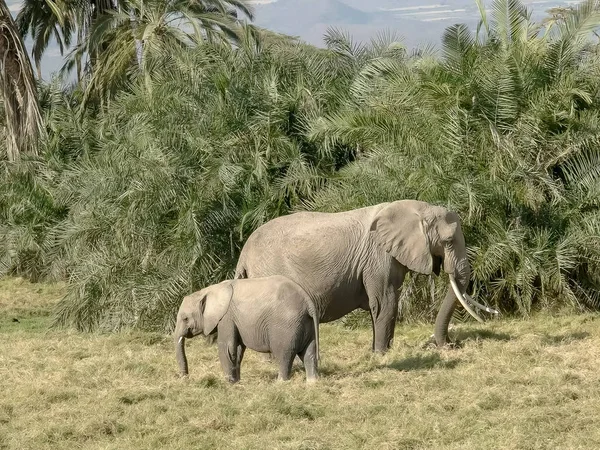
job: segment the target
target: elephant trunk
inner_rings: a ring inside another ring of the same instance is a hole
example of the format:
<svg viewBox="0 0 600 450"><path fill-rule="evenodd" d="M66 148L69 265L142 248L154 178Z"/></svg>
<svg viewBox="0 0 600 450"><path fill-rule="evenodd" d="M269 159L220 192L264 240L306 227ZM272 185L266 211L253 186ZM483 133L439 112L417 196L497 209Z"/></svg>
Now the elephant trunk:
<svg viewBox="0 0 600 450"><path fill-rule="evenodd" d="M448 327L456 306L456 302L457 298L452 288L450 286L442 303L437 315L434 328L434 335L437 346L442 346L449 342L448 331Z"/></svg>
<svg viewBox="0 0 600 450"><path fill-rule="evenodd" d="M442 346L449 342L448 331L448 327L457 304L457 294L464 294L468 285L470 277L470 267L465 255L464 259L459 266L460 270L451 271L449 275L451 279L451 286L449 286L447 293L441 305L435 321L434 331L434 335L437 346Z"/></svg>
<svg viewBox="0 0 600 450"><path fill-rule="evenodd" d="M185 336L177 336L176 339L176 355L180 370L181 376L188 376L188 364L185 352Z"/></svg>

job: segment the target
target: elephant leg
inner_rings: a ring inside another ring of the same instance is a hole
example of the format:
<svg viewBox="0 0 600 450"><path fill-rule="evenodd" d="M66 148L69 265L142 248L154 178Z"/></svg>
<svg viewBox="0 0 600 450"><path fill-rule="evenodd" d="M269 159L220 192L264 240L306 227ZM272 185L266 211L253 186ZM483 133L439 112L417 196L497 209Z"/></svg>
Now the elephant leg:
<svg viewBox="0 0 600 450"><path fill-rule="evenodd" d="M235 368L237 380L240 380L241 376L241 364L245 351L246 347L242 344L238 344L237 349L237 355L236 366Z"/></svg>
<svg viewBox="0 0 600 450"><path fill-rule="evenodd" d="M305 369L307 382L315 382L318 378L318 360L316 352L316 342L313 338L307 347L298 355L302 361Z"/></svg>
<svg viewBox="0 0 600 450"><path fill-rule="evenodd" d="M373 311L376 309L372 307L371 311L373 326L373 337L372 350L376 353L385 353L390 347L393 340L395 326L397 315L397 308L386 308L386 310Z"/></svg>
<svg viewBox="0 0 600 450"><path fill-rule="evenodd" d="M279 364L280 364L278 376L278 381L285 381L289 380L291 373L293 364L296 354L290 352L288 355L286 351L286 354L282 355L279 359Z"/></svg>
<svg viewBox="0 0 600 450"><path fill-rule="evenodd" d="M393 275L389 275L385 277L373 277L365 286L369 300L369 305L373 328L372 351L376 353L385 353L390 348L394 335L395 325L398 313L398 291L402 284L404 277L404 272L400 271Z"/></svg>
<svg viewBox="0 0 600 450"><path fill-rule="evenodd" d="M219 356L222 368L225 374L226 379L231 383L235 383L239 381L239 365L237 360L238 352L238 345L235 343L227 343L223 345L224 346L219 345Z"/></svg>
<svg viewBox="0 0 600 450"><path fill-rule="evenodd" d="M206 337L206 340L209 345L213 345L217 341L218 335L217 337L217 333L213 333Z"/></svg>
<svg viewBox="0 0 600 450"><path fill-rule="evenodd" d="M218 342L218 350L220 362L226 378L231 383L235 383L239 381L239 366L241 361L238 361L238 356L243 356L243 351L239 341L236 331L232 325L230 330L226 333L219 333Z"/></svg>

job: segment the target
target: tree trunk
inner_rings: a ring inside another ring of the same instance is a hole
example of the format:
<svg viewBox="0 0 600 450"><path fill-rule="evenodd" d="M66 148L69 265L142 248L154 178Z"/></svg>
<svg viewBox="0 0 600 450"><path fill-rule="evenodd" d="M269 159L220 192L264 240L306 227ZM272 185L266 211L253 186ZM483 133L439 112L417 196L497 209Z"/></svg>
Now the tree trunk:
<svg viewBox="0 0 600 450"><path fill-rule="evenodd" d="M142 58L143 52L142 41L137 38L137 34L138 22L136 17L136 13L132 7L130 7L129 13L131 26L134 37L136 50L136 58L138 70L142 70Z"/></svg>
<svg viewBox="0 0 600 450"><path fill-rule="evenodd" d="M37 140L43 130L42 120L39 107L34 73L24 45L11 14L4 0L0 0L0 95L3 101L6 116L5 125L7 134L6 147L8 159L12 161L18 160L22 152L37 153Z"/></svg>
<svg viewBox="0 0 600 450"><path fill-rule="evenodd" d="M83 78L82 74L82 70L81 59L78 55L76 58L76 63L77 79L77 83L80 84L81 84Z"/></svg>

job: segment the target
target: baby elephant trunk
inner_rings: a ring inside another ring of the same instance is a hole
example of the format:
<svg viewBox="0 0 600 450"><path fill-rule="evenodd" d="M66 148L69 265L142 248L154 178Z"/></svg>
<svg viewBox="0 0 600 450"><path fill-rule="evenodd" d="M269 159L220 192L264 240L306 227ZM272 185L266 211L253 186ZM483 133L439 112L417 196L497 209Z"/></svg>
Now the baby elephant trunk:
<svg viewBox="0 0 600 450"><path fill-rule="evenodd" d="M185 352L185 336L181 336L176 338L176 355L180 370L181 376L188 376L188 364Z"/></svg>

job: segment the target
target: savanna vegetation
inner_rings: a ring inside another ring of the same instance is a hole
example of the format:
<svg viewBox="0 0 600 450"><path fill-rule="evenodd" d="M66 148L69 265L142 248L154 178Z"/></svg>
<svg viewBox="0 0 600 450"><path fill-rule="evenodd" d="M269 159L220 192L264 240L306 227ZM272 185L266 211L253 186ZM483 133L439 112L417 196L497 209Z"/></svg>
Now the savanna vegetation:
<svg viewBox="0 0 600 450"><path fill-rule="evenodd" d="M129 0L84 2L27 0L15 23L0 15L0 37L9 44L2 47L0 170L0 274L67 283L65 294L54 308L54 323L84 330L169 330L182 295L230 276L243 242L262 222L298 210L338 211L409 197L449 207L461 215L472 263L472 291L476 298L515 316L528 316L534 309L598 309L600 303L600 48L592 32L600 25L600 2L588 0L572 8L552 11L543 23L533 23L529 12L519 0L496 0L480 7L482 21L475 32L460 24L447 28L438 49L407 50L390 32L364 45L333 29L324 38L326 48L317 48L251 25L252 10L243 0ZM403 320L427 320L433 317L447 282L412 276L403 292ZM32 61L37 67L52 35L67 59L63 72L73 82L39 82L20 41L21 34L33 37Z"/></svg>
<svg viewBox="0 0 600 450"><path fill-rule="evenodd" d="M215 348L197 340L189 342L190 378L179 378L170 337L163 333L135 330L118 333L80 333L73 330L48 330L52 309L66 291L63 284L31 283L18 278L0 279L0 449L37 449L322 449L592 449L600 447L600 431L597 418L600 405L600 383L597 364L600 354L600 319L596 313L551 316L545 312L527 320L513 318L484 324L461 324L455 332L464 345L457 349L423 349L420 344L431 334L431 325L398 325L394 345L384 357L370 352L371 332L368 327L353 330L334 324L321 325L321 377L317 384L306 385L302 365L295 365L292 380L276 383L277 364L264 362L253 352L245 352L241 382L231 386L223 379Z"/></svg>
<svg viewBox="0 0 600 450"><path fill-rule="evenodd" d="M388 448L485 449L600 448L598 427L600 335L597 310L600 304L600 47L593 32L600 24L600 1L587 0L572 8L549 11L546 21L536 24L520 0L479 1L482 22L475 32L460 24L448 28L437 48L407 50L391 32L362 45L335 29L324 36L325 48L317 48L251 25L253 10L242 0L25 0L16 21L0 1L0 449L61 448L200 448L289 449ZM402 289L403 313L392 348L385 356L370 353L371 331L364 312L321 327L321 380L309 386L297 365L291 382L275 383L277 368L247 351L241 383L229 387L223 379L215 348L193 340L189 346L190 377L179 378L169 332L182 295L231 275L244 240L264 221L298 210L339 211L404 198L418 199L448 207L460 213L469 249L473 297L505 312L505 319L481 325L461 324L452 332L461 344L452 349L424 347L447 280L411 276ZM41 81L41 58L52 37L66 58L61 80ZM22 36L33 38L32 55L26 55Z"/></svg>

